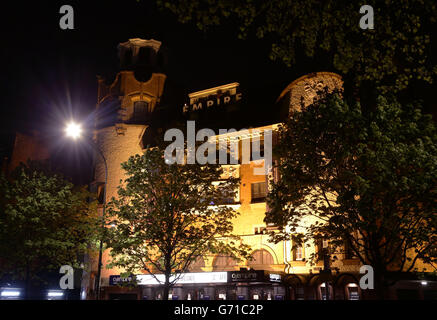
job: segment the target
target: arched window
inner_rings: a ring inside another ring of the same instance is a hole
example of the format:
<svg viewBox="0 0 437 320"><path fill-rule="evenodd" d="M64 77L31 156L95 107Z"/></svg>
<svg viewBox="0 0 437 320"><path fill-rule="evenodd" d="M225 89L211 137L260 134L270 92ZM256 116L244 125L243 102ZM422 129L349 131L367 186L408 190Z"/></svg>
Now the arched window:
<svg viewBox="0 0 437 320"><path fill-rule="evenodd" d="M199 269L203 267L205 267L205 262L203 258L199 256L195 261L191 263L190 268L191 269Z"/></svg>
<svg viewBox="0 0 437 320"><path fill-rule="evenodd" d="M237 265L237 261L231 257L224 255L218 255L214 260L213 265L214 267L221 268L232 267Z"/></svg>
<svg viewBox="0 0 437 320"><path fill-rule="evenodd" d="M133 112L132 117L132 122L138 123L139 122L143 123L142 122L146 121L148 112L148 103L145 101L136 101L134 104Z"/></svg>
<svg viewBox="0 0 437 320"><path fill-rule="evenodd" d="M259 249L261 250L255 250L251 255L253 259L248 261L248 265L250 266L261 265L272 265L274 264L274 260L272 255L267 251L263 249Z"/></svg>

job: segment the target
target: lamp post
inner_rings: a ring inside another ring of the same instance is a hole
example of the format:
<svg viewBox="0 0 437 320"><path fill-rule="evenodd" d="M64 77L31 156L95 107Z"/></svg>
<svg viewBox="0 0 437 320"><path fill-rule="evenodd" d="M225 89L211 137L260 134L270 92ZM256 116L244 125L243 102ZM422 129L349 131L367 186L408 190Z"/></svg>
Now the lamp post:
<svg viewBox="0 0 437 320"><path fill-rule="evenodd" d="M97 145L92 141L90 141L91 146L96 150L103 160L105 168L105 179L103 193L102 216L102 231L105 227L105 218L106 196L107 181L108 173L108 169L106 159L103 153ZM95 289L96 293L96 300L100 300L100 290L101 274L102 264L103 242L103 238L100 239L99 248L98 267L96 285ZM80 125L73 122L71 122L66 126L65 131L66 135L74 140L80 138L82 133L82 129Z"/></svg>

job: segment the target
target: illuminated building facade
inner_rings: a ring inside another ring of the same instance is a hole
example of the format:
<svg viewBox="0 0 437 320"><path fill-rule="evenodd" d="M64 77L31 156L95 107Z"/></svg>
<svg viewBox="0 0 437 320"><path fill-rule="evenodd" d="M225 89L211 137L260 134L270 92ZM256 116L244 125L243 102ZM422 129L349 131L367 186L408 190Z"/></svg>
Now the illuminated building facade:
<svg viewBox="0 0 437 320"><path fill-rule="evenodd" d="M228 133L216 136L216 140L248 139L252 141L259 139L262 147L263 135L257 133L269 129L273 130L288 115L289 111L309 104L317 98L317 91L324 89L331 91L342 88L343 84L341 77L333 73L323 72L306 75L292 82L279 96L273 110L269 110L261 121L250 123L244 122L248 109L244 105L244 95L237 82L190 93L185 104L180 102L171 108L166 96L167 85L164 71L166 58L160 42L155 40L131 39L119 45L121 70L111 84L106 84L105 79L99 78L97 111L98 116L94 138L105 156L108 166L107 201L116 195L118 184L123 175L120 164L133 155L142 153L148 142L170 113L176 113L183 121L196 120L196 127L238 129L238 133ZM261 159L251 158L250 163L240 163L233 165L241 181L238 197L232 205L241 214L234 219L234 234L239 235L252 249L253 260L238 263L226 256L205 256L194 263L189 273L185 274L172 290L172 299L318 299L361 299L367 295L359 288L360 261L347 252L336 254L338 260L330 262L328 257L311 266L308 257L328 246L329 242L295 248L291 241L271 243L266 231L274 229L275 225L265 225L264 218L268 208L265 200L268 188L268 175L254 175L254 169L263 163ZM139 286L134 289L121 288L116 284L128 280L119 278L122 270L104 268L110 256L104 251L101 285L103 299L162 299L162 292L155 280L144 274L139 279ZM96 157L94 186L101 194L104 187L104 167L101 159ZM407 281L406 287L410 286L421 297L425 296L421 281ZM97 264L95 260L92 268L89 290L92 299ZM402 280L393 290L403 289ZM430 287L436 283L426 283Z"/></svg>

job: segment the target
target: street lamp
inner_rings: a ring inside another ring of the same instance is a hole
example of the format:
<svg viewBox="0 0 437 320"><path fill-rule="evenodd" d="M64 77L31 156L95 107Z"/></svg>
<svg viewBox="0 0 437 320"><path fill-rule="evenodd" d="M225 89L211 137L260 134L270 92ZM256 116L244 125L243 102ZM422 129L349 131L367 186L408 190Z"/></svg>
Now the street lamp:
<svg viewBox="0 0 437 320"><path fill-rule="evenodd" d="M102 220L102 230L104 230L105 224L105 218L106 196L106 192L108 173L108 169L106 159L103 153L97 145L91 140L89 142L93 148L97 151L102 158L104 163L105 169L105 182L103 192ZM81 125L74 122L69 122L66 126L65 130L66 136L75 140L76 140L82 136L82 129ZM101 279L102 259L103 243L103 239L100 239L99 250L98 266L96 286L96 300L100 300L100 283Z"/></svg>
<svg viewBox="0 0 437 320"><path fill-rule="evenodd" d="M66 135L74 140L81 137L82 131L82 127L78 124L74 122L71 122L67 124L65 130Z"/></svg>

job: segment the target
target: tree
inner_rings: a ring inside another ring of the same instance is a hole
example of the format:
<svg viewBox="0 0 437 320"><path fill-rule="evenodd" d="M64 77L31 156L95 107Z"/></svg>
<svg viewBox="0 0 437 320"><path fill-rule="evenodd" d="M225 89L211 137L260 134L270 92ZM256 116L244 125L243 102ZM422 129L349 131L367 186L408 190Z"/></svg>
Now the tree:
<svg viewBox="0 0 437 320"><path fill-rule="evenodd" d="M268 202L271 211L266 214L266 221L280 226L280 232L271 235L276 242L288 238L302 226L307 232L301 241L312 241L319 238L329 239L332 251L344 252L344 244L365 264L369 264L374 268L376 289L381 298L385 286L390 285L386 274L391 271L408 272L414 271L418 259L433 265L437 257L437 131L430 116L422 114L418 105L401 106L398 102L379 97L375 110L363 112L359 103L349 103L335 94L299 111L294 111L279 132L279 143L274 151L279 159L278 169L280 178L273 186Z"/></svg>
<svg viewBox="0 0 437 320"><path fill-rule="evenodd" d="M233 228L232 220L238 213L230 206L226 205L226 199L233 201L239 180L231 176L223 180L224 169L218 165L167 164L164 160L164 151L159 147L149 148L143 155L135 155L121 165L128 177L118 186L118 198L113 198L108 205L108 221L107 244L111 251L112 260L108 267L118 266L126 270L125 274L133 275L144 270L164 286L164 299L167 299L170 288L198 257L213 253L223 253L236 258L248 256L248 247L231 234ZM157 274L165 274L164 284L158 279Z"/></svg>
<svg viewBox="0 0 437 320"><path fill-rule="evenodd" d="M293 67L306 56L312 59L313 64L324 60L324 65L319 67L338 72L347 79L346 83L358 87L375 86L383 91L393 92L404 89L411 83L418 80L431 83L437 74L436 60L431 53L431 43L435 35L437 16L436 2L432 0L392 0L380 1L372 0L364 2L331 0L321 2L316 0L278 0L264 1L242 0L237 1L219 0L183 0L175 1L157 0L158 7L168 9L175 14L181 23L194 23L199 29L204 30L231 23L238 28L238 36L245 40L251 33L271 44L270 58L282 60L288 67ZM374 29L361 30L359 23L364 14L360 13L360 7L365 4L372 6L374 13Z"/></svg>
<svg viewBox="0 0 437 320"><path fill-rule="evenodd" d="M69 265L75 268L79 268L82 262L82 255L88 252L88 245L96 235L97 222L95 205L89 202L90 193L83 187L77 187L60 176L49 171L47 164L36 162L28 162L27 165L21 164L12 173L9 177L2 175L0 181L0 271L1 276L6 275L25 282L26 287L25 294L29 297L31 287L36 281L45 281L41 276L41 272L58 270L63 265Z"/></svg>

